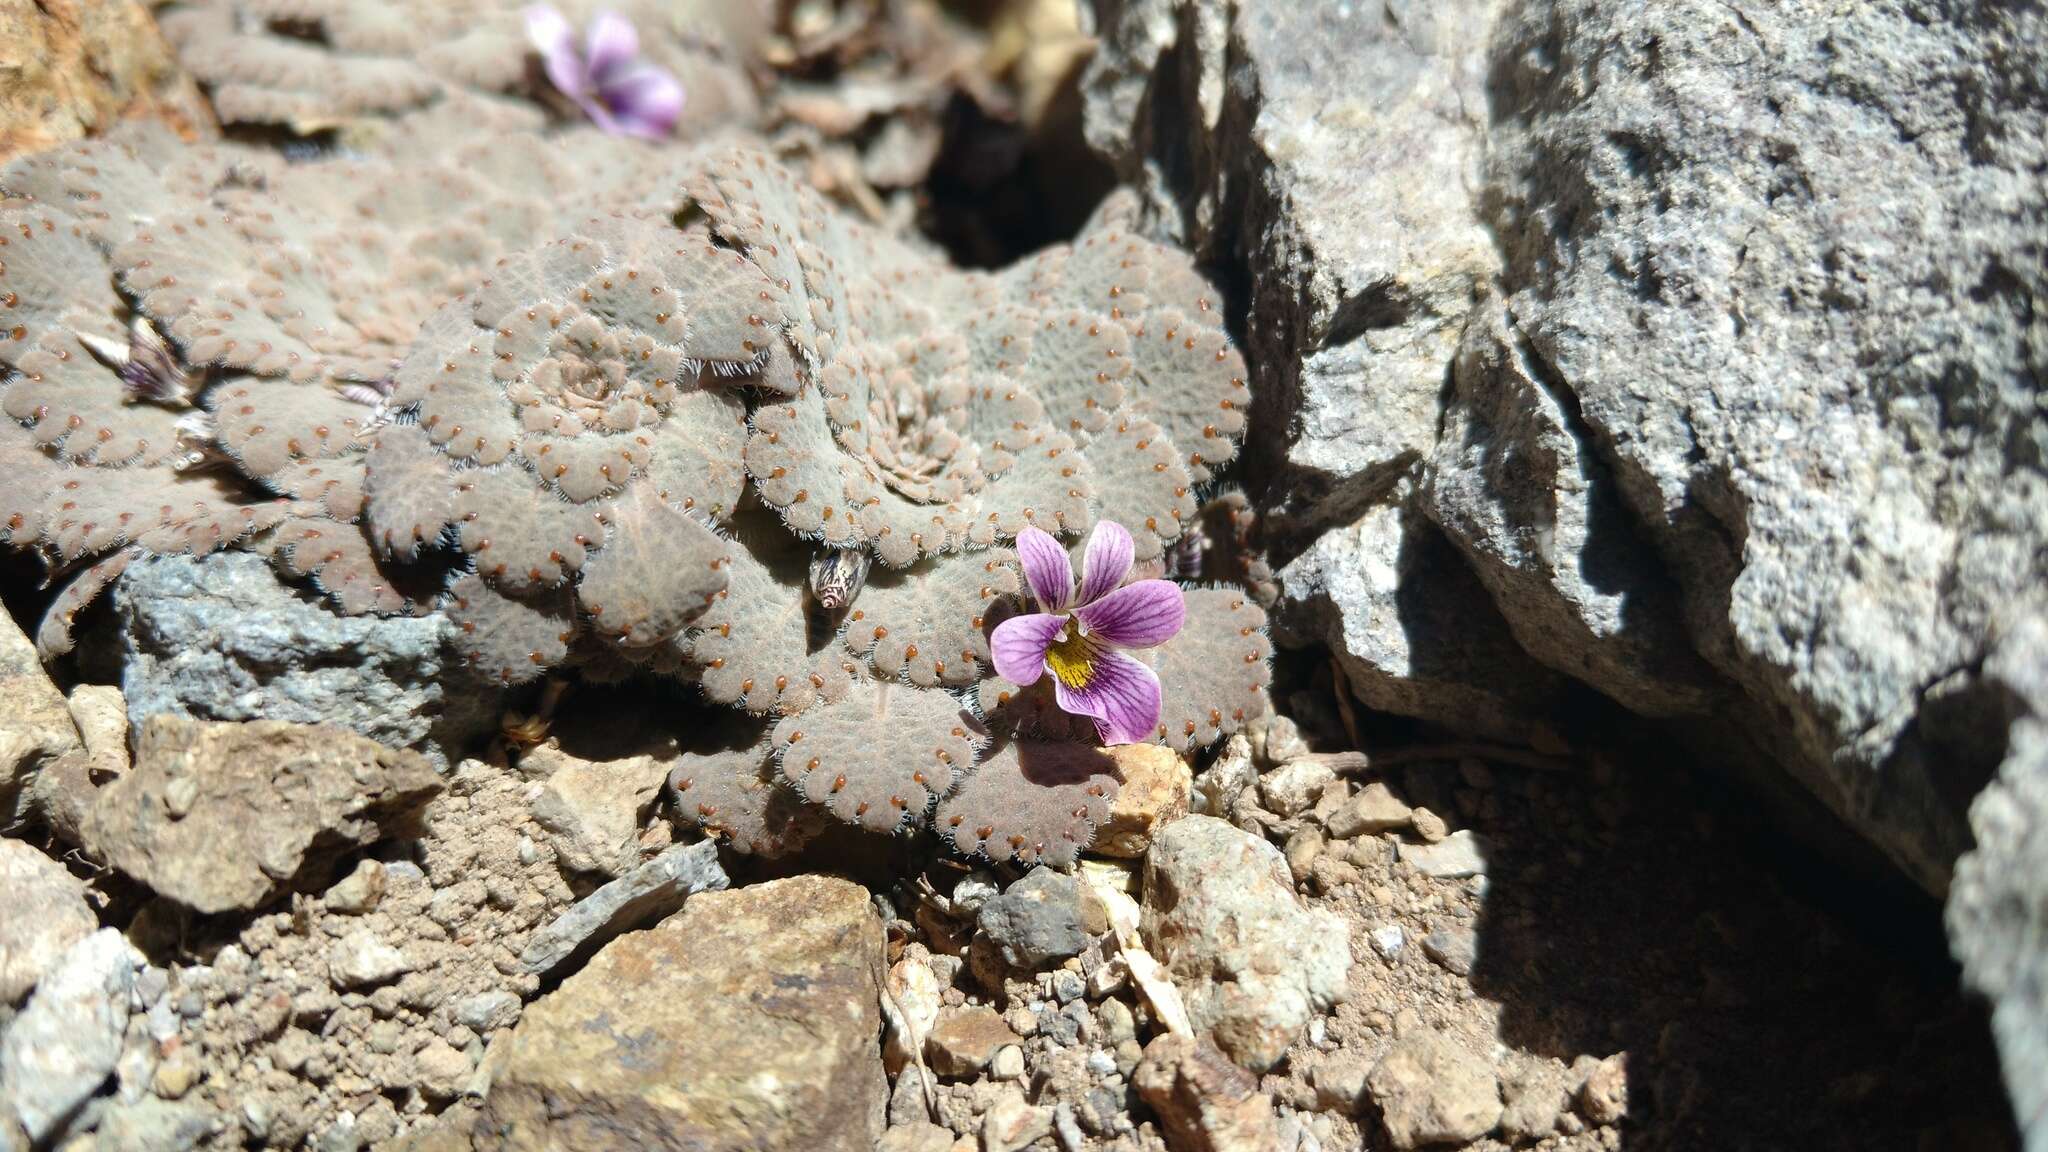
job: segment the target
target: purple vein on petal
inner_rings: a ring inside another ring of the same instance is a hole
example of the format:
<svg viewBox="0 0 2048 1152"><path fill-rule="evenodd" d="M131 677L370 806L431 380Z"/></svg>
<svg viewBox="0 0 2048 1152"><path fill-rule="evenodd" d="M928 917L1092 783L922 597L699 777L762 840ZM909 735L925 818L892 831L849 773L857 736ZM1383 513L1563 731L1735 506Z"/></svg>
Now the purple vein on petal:
<svg viewBox="0 0 2048 1152"><path fill-rule="evenodd" d="M1071 565L1067 552L1049 533L1027 525L1019 534L1016 541L1018 555L1027 582L1042 609L1049 612L1062 611L1072 601L1073 577Z"/></svg>
<svg viewBox="0 0 2048 1152"><path fill-rule="evenodd" d="M1091 532L1084 552L1081 587L1077 602L1085 605L1116 589L1130 572L1134 559L1134 543L1131 534L1120 523L1105 520L1099 522Z"/></svg>
<svg viewBox="0 0 2048 1152"><path fill-rule="evenodd" d="M1076 610L1075 614L1087 627L1092 635L1123 648L1148 648L1163 643L1177 633L1184 624L1186 612L1184 595L1179 586L1165 580L1151 578L1116 590Z"/></svg>
<svg viewBox="0 0 2048 1152"><path fill-rule="evenodd" d="M1162 689L1154 670L1124 653L1108 652L1095 663L1094 676L1085 688L1071 690L1055 679L1055 700L1064 711L1095 718L1099 737L1107 744L1135 743L1151 739L1156 732L1163 702Z"/></svg>

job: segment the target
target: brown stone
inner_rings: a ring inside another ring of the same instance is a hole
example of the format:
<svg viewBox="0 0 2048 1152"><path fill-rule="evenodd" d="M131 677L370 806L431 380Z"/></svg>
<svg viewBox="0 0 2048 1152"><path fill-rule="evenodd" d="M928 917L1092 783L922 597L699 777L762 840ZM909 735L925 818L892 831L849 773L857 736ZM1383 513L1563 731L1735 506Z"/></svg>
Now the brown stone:
<svg viewBox="0 0 2048 1152"><path fill-rule="evenodd" d="M1259 1090L1258 1079L1237 1066L1205 1036L1198 1038L1168 1033L1155 1038L1144 1050L1143 1058L1134 1071L1132 1081L1141 1096L1159 1116L1174 1152L1278 1152L1279 1140L1271 1097Z"/></svg>
<svg viewBox="0 0 2048 1152"><path fill-rule="evenodd" d="M1021 1039L1008 1025L1001 1014L988 1007L966 1007L942 1011L926 1039L926 1056L933 1070L941 1076L971 1076L987 1067L997 1051L1006 1046L1020 1043Z"/></svg>
<svg viewBox="0 0 2048 1152"><path fill-rule="evenodd" d="M133 769L99 790L81 833L89 850L159 894L206 913L259 907L290 886L296 877L342 851L368 845L403 827L444 786L425 758L415 752L389 749L361 736L338 729L271 721L225 724L157 714L144 724Z"/></svg>
<svg viewBox="0 0 2048 1152"><path fill-rule="evenodd" d="M1151 844L1155 829L1188 813L1193 792L1192 771L1186 760L1175 750L1154 744L1133 744L1110 747L1122 783L1108 817L1099 829L1090 850L1101 855L1126 858L1142 857Z"/></svg>
<svg viewBox="0 0 2048 1152"><path fill-rule="evenodd" d="M593 1152L612 1149L709 1151L770 1148L870 1152L881 1133L887 1090L879 1047L883 933L864 889L843 880L800 875L727 892L698 893L682 909L651 929L618 937L551 994L529 1006L513 1031L472 1138L477 1152Z"/></svg>
<svg viewBox="0 0 2048 1152"><path fill-rule="evenodd" d="M105 130L124 118L152 118L164 121L187 138L212 134L212 122L196 86L175 60L146 4L133 0L0 0L0 75L8 78L0 86L0 161Z"/></svg>
<svg viewBox="0 0 2048 1152"><path fill-rule="evenodd" d="M1491 1132L1499 1125L1503 1108L1498 1080L1490 1063L1445 1035L1419 1028L1401 1038L1368 1075L1366 1083L1395 1149L1411 1149L1439 1143L1467 1143Z"/></svg>

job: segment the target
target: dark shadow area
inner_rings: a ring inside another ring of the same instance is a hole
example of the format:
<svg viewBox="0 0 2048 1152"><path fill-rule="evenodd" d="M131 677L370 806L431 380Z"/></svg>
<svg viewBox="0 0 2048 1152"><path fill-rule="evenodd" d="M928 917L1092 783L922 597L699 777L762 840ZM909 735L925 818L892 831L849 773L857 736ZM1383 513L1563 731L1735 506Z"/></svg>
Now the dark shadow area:
<svg viewBox="0 0 2048 1152"><path fill-rule="evenodd" d="M1080 128L1080 98L1070 75L1035 131L1014 119L990 112L965 95L955 94L945 111L941 148L929 174L919 222L925 232L940 243L959 266L998 269L1040 248L1072 238L1115 184L1115 174L1085 145Z"/></svg>
<svg viewBox="0 0 2048 1152"><path fill-rule="evenodd" d="M1895 877L1885 884L1847 873L1752 819L1751 798L1692 771L1680 749L1645 742L1614 757L1627 765L1578 775L1495 767L1482 795L1450 765L1418 765L1404 771L1406 799L1439 807L1483 837L1489 861L1472 982L1479 994L1502 1004L1500 1039L1512 1047L1566 1061L1627 1053L1629 1104L1622 1145L1626 1149L2016 1149L1984 1010L1961 995L1935 901Z"/></svg>

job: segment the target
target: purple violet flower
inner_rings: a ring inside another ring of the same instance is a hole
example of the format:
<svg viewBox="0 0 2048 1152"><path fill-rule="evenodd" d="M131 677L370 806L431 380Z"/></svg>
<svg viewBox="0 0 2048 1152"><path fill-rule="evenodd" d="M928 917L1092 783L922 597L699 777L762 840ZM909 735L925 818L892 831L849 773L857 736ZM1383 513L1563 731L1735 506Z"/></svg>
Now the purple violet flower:
<svg viewBox="0 0 2048 1152"><path fill-rule="evenodd" d="M1163 703L1160 682L1154 670L1121 650L1152 648L1173 637L1184 625L1186 609L1181 587L1164 579L1148 579L1121 586L1133 567L1134 549L1131 535L1122 525L1107 520L1097 524L1086 545L1078 588L1067 551L1049 534L1027 526L1015 541L1023 572L1041 611L1012 618L998 625L991 636L992 663L1001 676L1021 686L1035 683L1045 671L1053 674L1056 702L1066 712L1092 717L1104 744L1136 743L1151 739L1157 731Z"/></svg>
<svg viewBox="0 0 2048 1152"><path fill-rule="evenodd" d="M546 4L529 7L524 12L529 38L540 54L552 84L577 104L604 132L659 140L669 137L684 105L684 89L678 80L666 70L639 57L638 37L631 22L614 12L598 12L588 27L585 47L579 51L572 25L558 9Z"/></svg>

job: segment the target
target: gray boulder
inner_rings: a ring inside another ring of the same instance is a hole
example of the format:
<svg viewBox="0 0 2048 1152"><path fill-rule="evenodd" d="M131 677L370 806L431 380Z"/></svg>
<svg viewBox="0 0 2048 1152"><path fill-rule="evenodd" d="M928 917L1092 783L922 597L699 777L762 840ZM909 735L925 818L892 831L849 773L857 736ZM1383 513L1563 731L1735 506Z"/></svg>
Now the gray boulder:
<svg viewBox="0 0 2048 1152"><path fill-rule="evenodd" d="M1979 794L1969 812L1977 846L1957 862L1947 905L1947 923L1953 950L1963 965L1966 981L1993 1002L1992 1027L2004 1064L2016 1114L2034 1119L2023 1124L2028 1152L2048 1150L2048 951L2041 942L2048 939L2048 624L2039 617L2001 638L1983 669L1986 680L2005 692L2015 715L2008 752L1996 779Z"/></svg>
<svg viewBox="0 0 2048 1152"><path fill-rule="evenodd" d="M138 559L115 585L114 601L122 651L122 681L131 723L138 732L145 718L162 713L211 720L282 720L344 728L392 747L416 747L440 764L497 725L500 694L472 678L447 640L450 624L439 612L419 617L346 617L333 612L317 595L281 582L264 559L243 553L217 553L203 559L172 557Z"/></svg>
<svg viewBox="0 0 2048 1152"><path fill-rule="evenodd" d="M2048 627L2048 310L2048 94L2048 16L2037 7L1516 0L1321 6L1267 0L1092 0L1101 48L1083 84L1089 139L1147 192L1152 231L1185 237L1247 296L1246 348L1261 400L1243 471L1285 560L1280 621L1294 641L1327 642L1365 703L1460 731L1527 739L1583 684L1745 775L1780 806L1801 790L1933 893L1951 892L1950 934L1970 980L1988 991L2023 1116L2043 1117L2041 965L2043 796L2038 699L2019 687ZM1828 821L1784 807L1785 826L1823 837Z"/></svg>
<svg viewBox="0 0 2048 1152"><path fill-rule="evenodd" d="M1655 586L1654 565L1668 574L1692 648L1729 683L1764 751L1925 885L1939 892L1968 837L1963 806L1992 770L1975 722L1944 732L1943 714L1979 712L1986 637L2041 610L2048 523L2047 428L2036 397L2048 355L2048 321L2034 305L2048 285L2042 253L2048 98L2019 80L2048 68L2043 14L1964 9L1930 22L1893 7L1658 5L1576 0L1508 7L1492 43L1490 219L1506 253L1499 338L1560 400L1562 430L1485 421L1514 372L1479 381L1461 364L1456 400L1489 428L1478 451L1502 459L1549 453L1627 515L1616 537L1640 534L1650 550L1578 548L1527 494L1556 484L1538 471L1432 484L1438 517L1487 568L1516 565L1515 539L1548 538L1561 563ZM1598 633L1608 610L1565 580L1539 611ZM1507 615L1533 619L1545 597L1532 579L1500 602ZM1522 503L1535 510L1492 531L1474 531L1476 512ZM1568 668L1570 646L1531 653Z"/></svg>

